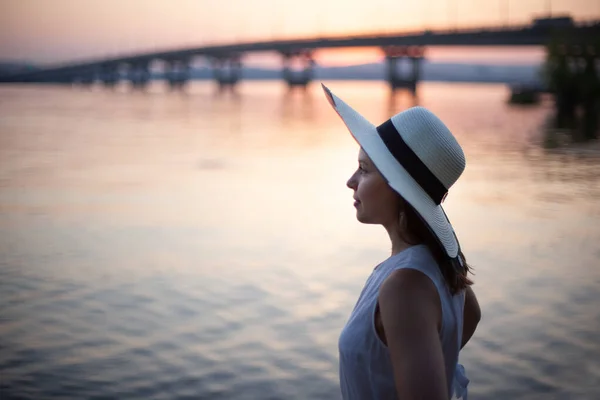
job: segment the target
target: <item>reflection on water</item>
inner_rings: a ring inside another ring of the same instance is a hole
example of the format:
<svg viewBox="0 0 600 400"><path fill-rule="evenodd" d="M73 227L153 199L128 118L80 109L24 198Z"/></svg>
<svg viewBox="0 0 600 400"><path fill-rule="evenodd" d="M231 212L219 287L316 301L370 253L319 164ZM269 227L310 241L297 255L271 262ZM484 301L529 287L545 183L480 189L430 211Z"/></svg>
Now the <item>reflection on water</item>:
<svg viewBox="0 0 600 400"><path fill-rule="evenodd" d="M407 91L402 90L398 90L394 91L390 90L388 97L388 105L387 114L391 116L407 108L418 106L420 105L418 93L413 94Z"/></svg>
<svg viewBox="0 0 600 400"><path fill-rule="evenodd" d="M350 191L343 185L356 164L357 146L314 85L308 92L288 91L280 83L244 82L235 94L215 95L214 86L196 82L185 94L152 87L148 93L27 86L0 87L0 389L4 398L85 398L97 396L126 398L321 399L339 398L337 378L337 337L371 268L388 255L384 230L355 222ZM600 203L599 154L593 150L544 150L540 128L551 106L523 109L505 106L506 90L503 86L424 83L417 99L401 93L391 96L384 82L332 82L329 87L377 124L400 109L419 104L429 107L448 123L465 149L468 169L445 203L470 262L475 266L476 289L485 315L479 329L461 356L470 376L473 399L594 398L600 397L600 345L597 339L600 317Z"/></svg>

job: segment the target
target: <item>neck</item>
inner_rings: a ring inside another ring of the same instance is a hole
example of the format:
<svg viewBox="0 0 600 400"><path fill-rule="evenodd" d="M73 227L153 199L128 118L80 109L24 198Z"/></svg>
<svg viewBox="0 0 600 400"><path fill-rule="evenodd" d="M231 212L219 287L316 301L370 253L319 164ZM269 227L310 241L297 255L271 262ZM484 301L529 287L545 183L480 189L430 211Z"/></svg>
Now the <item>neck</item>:
<svg viewBox="0 0 600 400"><path fill-rule="evenodd" d="M401 237L399 228L396 224L389 226L384 226L389 235L392 247L391 254L393 256L408 248L412 246L411 244L407 242Z"/></svg>

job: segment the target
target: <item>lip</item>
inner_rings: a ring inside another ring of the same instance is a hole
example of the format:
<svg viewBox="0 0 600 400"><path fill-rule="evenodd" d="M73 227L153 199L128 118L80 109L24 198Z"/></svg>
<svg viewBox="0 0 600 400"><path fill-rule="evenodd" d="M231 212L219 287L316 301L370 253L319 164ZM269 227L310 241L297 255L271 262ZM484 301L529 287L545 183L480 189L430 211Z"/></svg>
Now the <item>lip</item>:
<svg viewBox="0 0 600 400"><path fill-rule="evenodd" d="M360 201L356 200L355 199L354 205L355 207L359 205L360 203Z"/></svg>

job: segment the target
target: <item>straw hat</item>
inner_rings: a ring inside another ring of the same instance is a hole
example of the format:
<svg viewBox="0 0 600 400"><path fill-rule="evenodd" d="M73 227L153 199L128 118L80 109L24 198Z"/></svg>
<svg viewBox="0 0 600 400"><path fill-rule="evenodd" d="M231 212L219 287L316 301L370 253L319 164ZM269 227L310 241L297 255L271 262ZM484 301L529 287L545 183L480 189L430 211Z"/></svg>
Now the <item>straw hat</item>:
<svg viewBox="0 0 600 400"><path fill-rule="evenodd" d="M461 147L445 124L430 111L422 107L413 107L397 114L377 127L371 123L323 85L327 98L355 139L372 161L391 187L405 199L416 211L433 232L446 251L447 255L454 260L459 254L459 244L453 229L441 205L451 187L458 179L465 168L465 158Z"/></svg>

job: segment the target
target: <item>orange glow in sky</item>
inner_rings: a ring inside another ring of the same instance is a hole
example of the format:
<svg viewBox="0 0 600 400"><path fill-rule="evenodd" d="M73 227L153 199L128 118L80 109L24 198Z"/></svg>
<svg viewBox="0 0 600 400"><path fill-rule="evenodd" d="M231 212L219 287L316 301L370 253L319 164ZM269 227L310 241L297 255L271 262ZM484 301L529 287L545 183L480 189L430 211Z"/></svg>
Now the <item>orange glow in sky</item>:
<svg viewBox="0 0 600 400"><path fill-rule="evenodd" d="M578 19L600 19L600 0L503 0L497 1L453 0L423 0L419 1L385 0L188 0L89 0L83 1L61 0L2 0L0 7L0 60L24 60L41 63L49 63L96 57L108 57L132 52L200 46L208 44L304 37L444 28L482 26L525 23L536 16L545 15L550 7L553 14L569 14ZM321 57L331 64L367 62L379 57L377 50L353 50L349 51L325 53Z"/></svg>

